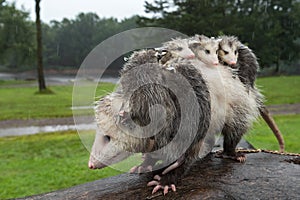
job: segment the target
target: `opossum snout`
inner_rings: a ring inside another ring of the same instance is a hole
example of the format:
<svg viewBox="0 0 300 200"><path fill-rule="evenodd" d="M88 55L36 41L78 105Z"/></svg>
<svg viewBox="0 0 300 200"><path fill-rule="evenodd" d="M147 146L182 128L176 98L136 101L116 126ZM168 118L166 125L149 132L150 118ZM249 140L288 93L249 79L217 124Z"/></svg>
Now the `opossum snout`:
<svg viewBox="0 0 300 200"><path fill-rule="evenodd" d="M195 55L193 54L188 55L186 58L189 59L194 59L195 57Z"/></svg>
<svg viewBox="0 0 300 200"><path fill-rule="evenodd" d="M213 66L214 64L215 66L219 64L219 63L220 62L217 61L213 62Z"/></svg>
<svg viewBox="0 0 300 200"><path fill-rule="evenodd" d="M90 161L88 162L88 166L90 169L94 169L95 168L94 164Z"/></svg>
<svg viewBox="0 0 300 200"><path fill-rule="evenodd" d="M235 65L236 63L236 61L229 61L230 66L231 65Z"/></svg>
<svg viewBox="0 0 300 200"><path fill-rule="evenodd" d="M106 167L106 165L98 161L91 155L88 163L88 167L91 169L100 169Z"/></svg>

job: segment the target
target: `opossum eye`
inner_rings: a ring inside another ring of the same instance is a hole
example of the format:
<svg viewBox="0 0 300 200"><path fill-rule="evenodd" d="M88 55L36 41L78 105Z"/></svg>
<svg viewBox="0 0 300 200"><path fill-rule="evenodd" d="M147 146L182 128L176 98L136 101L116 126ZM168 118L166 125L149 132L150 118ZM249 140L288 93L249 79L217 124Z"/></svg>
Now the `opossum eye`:
<svg viewBox="0 0 300 200"><path fill-rule="evenodd" d="M234 54L237 55L237 51L235 49Z"/></svg>
<svg viewBox="0 0 300 200"><path fill-rule="evenodd" d="M192 48L196 48L200 46L200 44L198 43L193 43L190 45Z"/></svg>
<svg viewBox="0 0 300 200"><path fill-rule="evenodd" d="M106 143L110 142L110 138L111 140L110 136L106 135L104 135L104 139L105 143Z"/></svg>
<svg viewBox="0 0 300 200"><path fill-rule="evenodd" d="M229 52L224 50L223 51L226 56Z"/></svg>
<svg viewBox="0 0 300 200"><path fill-rule="evenodd" d="M210 54L210 50L207 50L206 48L205 52L206 54Z"/></svg>
<svg viewBox="0 0 300 200"><path fill-rule="evenodd" d="M179 47L175 50L180 51L184 50L183 49L182 47Z"/></svg>

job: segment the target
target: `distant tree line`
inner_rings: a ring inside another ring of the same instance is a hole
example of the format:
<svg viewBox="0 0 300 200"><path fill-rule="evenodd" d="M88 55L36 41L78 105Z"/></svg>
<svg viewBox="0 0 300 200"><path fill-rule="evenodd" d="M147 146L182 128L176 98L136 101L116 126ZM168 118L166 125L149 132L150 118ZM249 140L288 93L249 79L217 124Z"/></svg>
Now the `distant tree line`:
<svg viewBox="0 0 300 200"><path fill-rule="evenodd" d="M137 27L137 17L135 16L123 20L119 22L116 18L100 18L96 13L79 13L74 20L65 18L61 21L52 21L48 24L42 23L43 41L43 52L44 64L46 68L78 68L84 59L91 50L102 41L115 34L123 31ZM5 0L0 0L0 70L15 71L19 71L31 69L35 69L36 63L36 52L35 23L29 19L29 13L25 11L16 9L15 4L6 4Z"/></svg>
<svg viewBox="0 0 300 200"><path fill-rule="evenodd" d="M275 72L279 72L281 65L292 65L299 68L300 48L300 0L226 0L155 0L152 4L145 1L146 12L154 14L153 18L139 17L138 22L140 26L160 26L177 30L188 35L192 35L196 33L202 33L211 36L216 36L224 34L234 35L238 36L240 40L251 47L260 59L260 63L262 68L274 67Z"/></svg>
<svg viewBox="0 0 300 200"><path fill-rule="evenodd" d="M43 39L43 50L44 64L46 68L52 67L61 68L78 68L88 53L103 40L119 32L133 28L148 26L158 26L177 30L188 35L203 34L210 36L216 36L224 34L235 35L244 43L254 50L259 59L262 68L266 69L271 68L278 72L287 66L294 68L300 68L300 0L230 0L226 1L222 0L156 0L152 3L145 2L145 12L152 14L151 18L136 16L120 21L114 18L101 18L94 13L79 13L74 20L65 18L61 21L52 21L48 24L42 23ZM29 18L29 13L23 10L16 9L15 5L6 3L5 0L0 0L0 70L16 71L34 69L36 64L36 55L35 24Z"/></svg>

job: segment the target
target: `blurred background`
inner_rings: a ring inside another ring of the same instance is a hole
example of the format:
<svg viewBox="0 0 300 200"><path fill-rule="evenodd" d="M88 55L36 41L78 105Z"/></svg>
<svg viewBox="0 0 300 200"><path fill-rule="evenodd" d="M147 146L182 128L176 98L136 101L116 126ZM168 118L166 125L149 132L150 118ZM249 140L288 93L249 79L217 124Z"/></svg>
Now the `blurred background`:
<svg viewBox="0 0 300 200"><path fill-rule="evenodd" d="M241 42L249 46L259 59L260 66L259 77L256 83L266 97L266 104L270 110L285 139L286 151L299 153L300 125L300 0L254 0L250 1L242 0L134 0L109 0L85 0L0 0L0 164L1 175L0 180L0 199L21 197L60 189L114 175L122 172L109 168L97 171L89 170L87 166L89 152L81 143L74 126L72 111L76 109L84 117L92 113L90 108L72 108L72 92L74 78L83 60L94 47L112 35L134 28L152 26L172 29L191 36L195 34L204 34L208 36L231 35L237 36ZM278 143L265 122L260 119L246 137L255 147L274 150L278 150ZM102 80L106 82L101 84L96 93L98 98L112 91L118 78L118 73L124 62L123 56L111 63ZM81 129L90 134L88 125L82 124Z"/></svg>

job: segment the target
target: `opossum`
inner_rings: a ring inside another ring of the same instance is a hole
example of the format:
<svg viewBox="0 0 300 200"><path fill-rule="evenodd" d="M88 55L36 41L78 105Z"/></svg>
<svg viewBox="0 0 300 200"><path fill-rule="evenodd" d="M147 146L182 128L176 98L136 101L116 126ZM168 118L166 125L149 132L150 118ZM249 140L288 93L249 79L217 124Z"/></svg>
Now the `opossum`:
<svg viewBox="0 0 300 200"><path fill-rule="evenodd" d="M206 136L211 145L204 151L204 155L212 149L213 139L214 135L221 132L224 136L224 149L222 157L226 157L243 162L246 160L243 154L236 154L235 149L242 136L244 135L251 126L253 121L257 118L258 112L255 93L251 91L249 94L240 80L232 78L232 72L227 68L219 64L214 60L218 58L217 54L218 46L218 41L213 38L209 38L202 35L198 42L195 40L190 44L191 48L199 60L192 63L201 71L201 72L208 85L211 99L212 117L210 128L212 128ZM209 54L205 53L208 49L209 49ZM201 64L201 61L203 64L205 59L205 65ZM223 116L223 121L219 118ZM199 152L200 157L203 152ZM218 120L214 119L214 115Z"/></svg>
<svg viewBox="0 0 300 200"><path fill-rule="evenodd" d="M134 66L138 66L146 63L144 62L153 63L158 63L162 65L167 70L173 71L176 69L172 65L172 61L174 64L174 59L180 58L191 59L195 58L194 54L188 47L188 39L177 38L167 42L163 43L162 47L150 50L141 50L133 53L129 60L124 67L121 73L130 69ZM143 161L142 165L132 167L130 170L131 173L137 172L140 173L151 171L156 162L161 159L159 155L149 154L146 153L142 155Z"/></svg>
<svg viewBox="0 0 300 200"><path fill-rule="evenodd" d="M213 65L217 66L219 63L218 57L216 51L218 48L219 43L218 42L207 37L203 35L195 35L195 36L190 38L189 41L189 48L193 51L196 56L196 58L200 60L202 62L207 65Z"/></svg>
<svg viewBox="0 0 300 200"><path fill-rule="evenodd" d="M173 58L177 58L179 57L187 59L193 59L195 58L195 54L189 48L189 42L188 44L189 38L185 39L178 38L164 43L162 47L162 49L164 49L168 51L170 53L167 55L162 57L161 62L163 64L167 64L165 63Z"/></svg>
<svg viewBox="0 0 300 200"><path fill-rule="evenodd" d="M146 50L141 52L141 57L150 59L149 62L145 59L135 59L126 64L121 73L120 84L117 90L111 94L98 101L95 110L97 124L104 134L97 134L92 150L89 163L91 169L101 168L108 164L116 162L115 158L123 158L128 156L132 152L141 152L151 154L151 151L156 151L160 150L160 157L164 163L172 162L178 166L170 172L160 175L160 180L148 183L149 186L156 185L153 190L153 193L160 189L164 189L165 195L170 187L175 192L177 180L197 158L201 142L204 138L207 132L210 121L210 98L208 89L206 84L198 70L186 60L178 60L171 65L175 68L175 71L166 70L160 63L152 63L152 59L155 52ZM122 124L119 119L119 111L123 111L128 114L134 123ZM165 109L165 120L156 117L162 113L159 109L156 113L150 112L150 108L157 105L162 105ZM146 137L149 131L151 134L156 131L156 127L150 125L158 119L158 124L162 125L157 134ZM122 151L128 151L123 154ZM182 146L188 144L188 146Z"/></svg>
<svg viewBox="0 0 300 200"><path fill-rule="evenodd" d="M277 139L280 147L280 152L284 152L284 140L282 135L278 127L263 102L263 96L255 86L255 81L259 67L259 64L255 55L250 48L240 42L237 37L231 36L222 36L217 39L220 40L218 54L219 60L223 65L231 67L237 75L247 88L252 90L257 96L257 102L259 109L261 115L273 132Z"/></svg>

